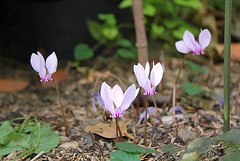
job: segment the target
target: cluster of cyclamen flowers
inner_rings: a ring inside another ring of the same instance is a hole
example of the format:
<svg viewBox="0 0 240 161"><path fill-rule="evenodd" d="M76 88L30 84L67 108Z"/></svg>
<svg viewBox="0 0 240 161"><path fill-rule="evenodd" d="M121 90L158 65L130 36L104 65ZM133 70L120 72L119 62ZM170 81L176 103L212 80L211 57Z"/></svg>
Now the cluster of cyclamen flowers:
<svg viewBox="0 0 240 161"><path fill-rule="evenodd" d="M136 88L135 84L133 84L129 87L127 89L123 94L123 92L119 85L115 85L112 89L106 82L102 82L101 88L100 95L103 101L100 105L110 112L112 118L117 118L123 116L124 112L128 109L130 105L136 97L139 91L139 88ZM163 76L163 67L159 62L155 65L153 61L153 67L150 73L150 66L148 61L145 66L145 68L140 64L134 65L133 69L137 79L139 86L143 88L145 95L149 95L156 94L156 88L161 81ZM210 32L206 29L200 31L199 38L199 42L196 41L192 33L186 30L183 36L183 40L175 42L176 49L180 52L186 54L192 51L194 55L199 55L204 54L204 50L209 44L211 40L211 36ZM57 65L57 58L55 52L48 56L46 63L40 52L37 52L37 54L33 53L30 60L32 66L35 71L38 72L42 82L52 81L52 74L56 71ZM98 103L100 101L98 97Z"/></svg>

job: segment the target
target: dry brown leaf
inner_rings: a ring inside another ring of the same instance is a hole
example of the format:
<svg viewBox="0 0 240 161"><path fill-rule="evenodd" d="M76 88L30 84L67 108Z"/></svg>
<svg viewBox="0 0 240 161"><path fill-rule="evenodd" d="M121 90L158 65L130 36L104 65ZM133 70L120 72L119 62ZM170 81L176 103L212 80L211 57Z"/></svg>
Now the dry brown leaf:
<svg viewBox="0 0 240 161"><path fill-rule="evenodd" d="M91 126L92 125L86 126L84 130L87 132L90 131L92 133L97 134L103 137L108 138L116 138L116 126L115 122L112 122L111 125L108 123L99 123L95 125ZM130 139L134 140L134 137L130 134L128 134L127 129L126 123L122 121L118 121L121 131L123 136L129 137Z"/></svg>

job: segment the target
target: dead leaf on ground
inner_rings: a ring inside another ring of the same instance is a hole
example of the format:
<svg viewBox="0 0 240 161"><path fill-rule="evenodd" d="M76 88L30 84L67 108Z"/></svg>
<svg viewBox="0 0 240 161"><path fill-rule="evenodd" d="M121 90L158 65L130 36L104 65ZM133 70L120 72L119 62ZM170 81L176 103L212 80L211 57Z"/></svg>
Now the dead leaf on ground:
<svg viewBox="0 0 240 161"><path fill-rule="evenodd" d="M92 133L97 134L103 137L108 138L116 138L116 126L115 122L112 122L111 125L108 123L99 123L95 125L91 126L92 125L86 126L84 130L87 132L90 131ZM122 135L127 137L133 140L134 140L134 137L132 135L127 132L127 128L126 123L122 121L118 121L122 134Z"/></svg>

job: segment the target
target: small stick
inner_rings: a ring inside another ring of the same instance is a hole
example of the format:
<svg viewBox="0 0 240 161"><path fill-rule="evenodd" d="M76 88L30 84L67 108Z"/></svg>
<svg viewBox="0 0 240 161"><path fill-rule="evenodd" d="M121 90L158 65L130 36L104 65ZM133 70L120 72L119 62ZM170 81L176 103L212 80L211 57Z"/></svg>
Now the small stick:
<svg viewBox="0 0 240 161"><path fill-rule="evenodd" d="M185 55L183 59L182 63L177 76L174 84L176 86L180 76L181 71L184 65L185 61L187 57L187 55ZM168 103L168 110L169 110L171 106L171 101L173 96L173 92L172 90L171 96Z"/></svg>
<svg viewBox="0 0 240 161"><path fill-rule="evenodd" d="M60 104L62 115L62 117L64 122L65 132L65 136L68 137L68 128L64 113L64 112L61 100L59 91L57 86L54 80L54 78L52 81L55 87L58 97L59 102Z"/></svg>
<svg viewBox="0 0 240 161"><path fill-rule="evenodd" d="M145 95L144 103L145 107L145 124L144 137L144 144L146 148L147 146L147 95Z"/></svg>
<svg viewBox="0 0 240 161"><path fill-rule="evenodd" d="M38 159L38 158L44 154L44 151L42 151L32 159L29 161L34 161Z"/></svg>
<svg viewBox="0 0 240 161"><path fill-rule="evenodd" d="M92 131L88 131L88 132L91 137L93 141L97 146L99 149L101 153L101 161L105 161L104 157L103 156L103 151L101 147L96 141L94 138L92 133L90 132Z"/></svg>

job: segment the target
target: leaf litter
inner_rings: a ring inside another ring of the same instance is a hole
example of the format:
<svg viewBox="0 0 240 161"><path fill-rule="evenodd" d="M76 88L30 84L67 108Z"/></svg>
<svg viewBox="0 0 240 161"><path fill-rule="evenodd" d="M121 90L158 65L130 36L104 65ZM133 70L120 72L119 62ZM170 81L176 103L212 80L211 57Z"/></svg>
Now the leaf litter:
<svg viewBox="0 0 240 161"><path fill-rule="evenodd" d="M0 92L0 121L6 120L10 120L17 117L28 117L38 115L40 123L51 123L51 129L57 134L61 136L60 144L48 153L40 155L36 160L100 160L101 156L101 152L96 145L97 142L103 151L103 156L105 160L110 160L110 153L118 149L114 146L115 140L115 136L110 129L116 125L112 122L104 122L102 119L102 108L97 106L96 113L92 106L92 93L95 80L102 74L100 82L107 80L112 85L120 82L114 78L108 76L110 72L116 75L127 85L129 85L136 82L130 63L126 64L125 62L111 58L106 58L108 63L100 61L97 63L90 61L82 64L84 71L79 72L75 68L68 65L67 72L67 79L59 83L59 87L63 106L67 115L69 130L69 137L65 138L60 110L55 89L50 86L42 86L38 79L37 74L34 78L32 70L23 68L16 76L21 79L25 78L30 81L29 85L26 89L16 93L12 93ZM158 154L150 153L139 156L143 160L179 160L180 152L190 147L192 141L198 137L211 138L222 133L222 126L223 122L222 115L223 109L220 104L223 94L223 63L219 63L214 65L201 64L207 72L201 73L193 70L186 63L185 65L176 88L177 99L176 106L181 106L185 112L181 114L176 114L176 120L179 124L177 137L174 143L170 144L173 136L174 128L170 129L165 144L162 143L170 122L164 122L165 118L170 120L171 114L166 107L179 67L177 64L181 64L181 60L173 58L169 58L163 80L163 92L159 87L155 96L158 107L159 117L160 123L155 123L149 119L147 132L148 147L159 152ZM240 66L239 62L231 62L231 100L232 104L231 123L231 129L237 129L239 126L239 116L235 115L236 108L240 108L240 98L237 96L240 77ZM143 145L143 138L144 128L143 124L137 125L134 119L133 112L130 108L121 119L123 130L128 136L124 137L124 141L134 142L136 144ZM188 95L181 84L186 82L190 82L198 85L205 92L194 95ZM223 157L223 152L219 151L215 153L208 151L203 154L205 159L210 160ZM22 153L18 151L15 151L8 155L1 156L0 160L10 160ZM14 67L7 66L8 70L0 71L2 75L16 78L14 77L13 72L4 73L9 70L14 72ZM172 145L180 150L174 154L165 145ZM24 160L30 160L37 156L32 154ZM94 138L90 137L88 130L94 134ZM144 112L140 101L140 113ZM106 127L106 135L101 132ZM100 83L98 83L96 89L100 89ZM184 155L195 155L194 152ZM111 133L111 137L107 136L107 133ZM149 106L153 105L149 97L150 102Z"/></svg>

